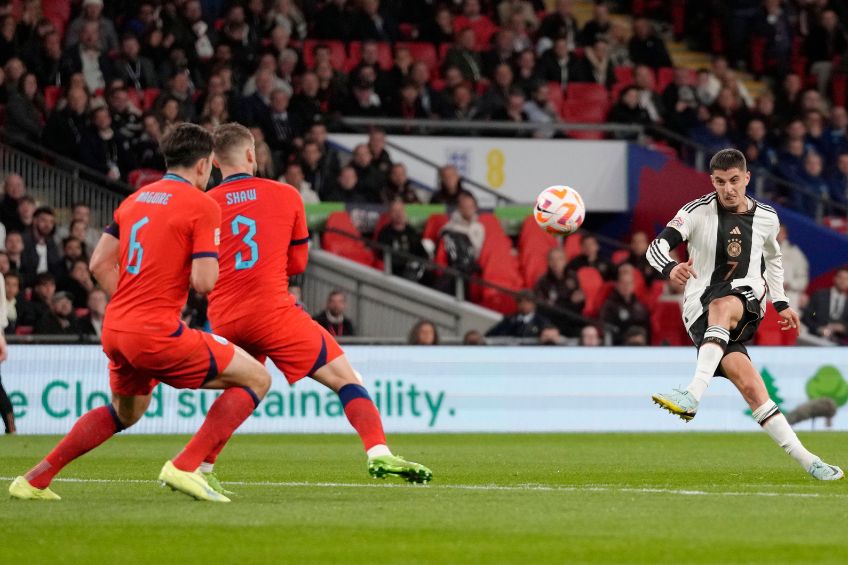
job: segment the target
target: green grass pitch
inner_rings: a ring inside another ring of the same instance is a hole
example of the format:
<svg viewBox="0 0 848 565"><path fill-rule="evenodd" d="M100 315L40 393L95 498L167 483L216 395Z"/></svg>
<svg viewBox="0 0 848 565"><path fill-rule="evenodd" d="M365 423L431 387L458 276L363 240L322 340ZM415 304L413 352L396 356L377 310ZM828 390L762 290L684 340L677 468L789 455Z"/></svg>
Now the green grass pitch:
<svg viewBox="0 0 848 565"><path fill-rule="evenodd" d="M163 462L182 448L185 436L120 436L66 468L53 487L64 499L56 503L33 503L0 498L0 557L3 563L124 563L305 563L375 564L454 563L846 563L848 559L848 481L821 484L812 480L763 434L670 434L428 435L393 436L394 451L432 467L436 479L428 486L368 479L358 437L334 435L237 435L219 459L217 474L238 494L230 505L201 503L159 487L154 480ZM10 478L25 471L52 447L57 437L0 437L0 474L4 494ZM848 433L801 434L809 448L835 464L848 465Z"/></svg>

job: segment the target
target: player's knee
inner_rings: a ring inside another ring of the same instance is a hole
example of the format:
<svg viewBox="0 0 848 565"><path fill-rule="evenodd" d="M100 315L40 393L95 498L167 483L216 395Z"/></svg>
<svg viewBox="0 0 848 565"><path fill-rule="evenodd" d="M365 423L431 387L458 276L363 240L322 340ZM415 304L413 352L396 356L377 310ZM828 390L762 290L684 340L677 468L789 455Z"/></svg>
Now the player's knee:
<svg viewBox="0 0 848 565"><path fill-rule="evenodd" d="M255 392L260 399L264 398L271 386L271 377L266 368L257 362L256 362L250 373L248 386Z"/></svg>
<svg viewBox="0 0 848 565"><path fill-rule="evenodd" d="M146 407L134 406L130 406L119 403L113 404L114 412L124 429L131 427L143 417Z"/></svg>

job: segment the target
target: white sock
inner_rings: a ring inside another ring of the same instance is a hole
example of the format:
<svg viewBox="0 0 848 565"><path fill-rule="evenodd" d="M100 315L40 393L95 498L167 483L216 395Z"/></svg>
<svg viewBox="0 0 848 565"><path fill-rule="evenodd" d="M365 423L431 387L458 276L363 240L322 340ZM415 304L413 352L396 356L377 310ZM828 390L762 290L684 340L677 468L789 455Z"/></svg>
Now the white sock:
<svg viewBox="0 0 848 565"><path fill-rule="evenodd" d="M700 401L715 374L716 370L724 356L724 352L729 340L729 331L721 326L710 326L706 331L701 345L698 351L696 370L692 380L687 389L697 401Z"/></svg>
<svg viewBox="0 0 848 565"><path fill-rule="evenodd" d="M809 470L811 465L818 457L804 447L784 416L772 400L769 400L753 412L754 418L777 444L781 446L789 455L799 463L804 470Z"/></svg>
<svg viewBox="0 0 848 565"><path fill-rule="evenodd" d="M384 444L379 444L374 446L367 450L367 455L369 459L376 457L388 455L392 455L392 454L388 447Z"/></svg>
<svg viewBox="0 0 848 565"><path fill-rule="evenodd" d="M215 464L206 462L202 462L197 470L202 473L209 473L213 472L214 465Z"/></svg>

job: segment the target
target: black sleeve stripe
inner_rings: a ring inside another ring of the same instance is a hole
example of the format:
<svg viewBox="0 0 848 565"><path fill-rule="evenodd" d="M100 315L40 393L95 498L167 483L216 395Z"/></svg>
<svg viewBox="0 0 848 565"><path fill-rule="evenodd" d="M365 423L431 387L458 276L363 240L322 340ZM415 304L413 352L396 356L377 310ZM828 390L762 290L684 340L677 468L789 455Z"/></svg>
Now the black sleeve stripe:
<svg viewBox="0 0 848 565"><path fill-rule="evenodd" d="M710 202L714 197L715 199L716 194L714 193L709 194L697 199L690 202L683 207L683 211L690 212L699 206Z"/></svg>
<svg viewBox="0 0 848 565"><path fill-rule="evenodd" d="M104 232L116 238L119 238L119 226L115 221L104 228Z"/></svg>
<svg viewBox="0 0 848 565"><path fill-rule="evenodd" d="M216 252L200 252L192 254L191 258L194 260L195 259L206 258L213 258L218 259L218 253Z"/></svg>
<svg viewBox="0 0 848 565"><path fill-rule="evenodd" d="M663 255L661 251L655 243L655 242L649 247L649 251L651 254L651 256L661 268L664 271L667 266L671 263L675 262L669 258Z"/></svg>
<svg viewBox="0 0 848 565"><path fill-rule="evenodd" d="M662 239L666 240L669 244L670 251L680 245L683 241L683 236L680 231L675 228L666 226L663 230L658 236L658 239Z"/></svg>
<svg viewBox="0 0 848 565"><path fill-rule="evenodd" d="M291 240L290 243L291 246L300 245L308 243L310 238L308 236L305 238L295 240Z"/></svg>

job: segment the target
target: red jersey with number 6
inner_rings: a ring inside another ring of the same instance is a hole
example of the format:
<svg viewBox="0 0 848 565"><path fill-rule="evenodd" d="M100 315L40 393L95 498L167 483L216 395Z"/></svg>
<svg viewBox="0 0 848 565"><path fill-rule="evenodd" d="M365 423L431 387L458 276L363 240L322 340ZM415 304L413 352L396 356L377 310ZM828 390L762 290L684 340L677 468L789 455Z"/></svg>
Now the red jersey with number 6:
<svg viewBox="0 0 848 565"><path fill-rule="evenodd" d="M220 205L222 212L222 237L220 249L220 278L209 298L209 317L216 327L245 317L268 313L293 306L296 300L288 291L288 277L303 271L306 265L309 237L304 206L298 191L293 186L244 174L229 176L208 194Z"/></svg>
<svg viewBox="0 0 848 565"><path fill-rule="evenodd" d="M220 233L221 210L213 199L177 175L168 174L161 180L146 186L124 200L114 214L114 222L105 231L120 239L120 273L117 289L107 308L103 328L141 333L172 333L179 327L181 314L188 296L192 259L206 257L217 258Z"/></svg>

